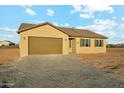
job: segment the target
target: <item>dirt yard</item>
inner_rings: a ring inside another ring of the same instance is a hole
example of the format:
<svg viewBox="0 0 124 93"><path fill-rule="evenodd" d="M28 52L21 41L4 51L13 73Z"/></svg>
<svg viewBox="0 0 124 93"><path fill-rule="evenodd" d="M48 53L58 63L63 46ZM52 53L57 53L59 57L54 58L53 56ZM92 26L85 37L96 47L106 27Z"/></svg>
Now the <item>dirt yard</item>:
<svg viewBox="0 0 124 93"><path fill-rule="evenodd" d="M7 63L16 63L15 67L9 64L1 66L0 67L0 72L1 70L0 77L0 81L6 83L4 82L9 82L13 84L15 84L12 82L16 82L17 85L14 87L59 87L57 86L62 87L123 87L124 75L124 48L121 48L107 49L107 53L103 54L85 54L77 55L79 59L78 60L80 61L73 61L77 59L74 59L74 57L68 56L66 60L66 57L62 58L54 57L50 58L46 58L38 56L34 57L35 58L31 57L21 58L23 59L19 60L23 62L16 62L19 57L19 49L17 48L0 48L0 64ZM47 85L41 85L43 84L37 82L42 81L42 82ZM117 79L122 81L122 82L119 81L121 84L118 83ZM116 76L116 81L112 75ZM47 60L47 59L51 61L49 63ZM104 85L103 83L101 84L100 82L104 82ZM54 83L56 85L51 85ZM15 69L15 68L19 68L20 69ZM39 77L43 77L41 78L37 78ZM29 80L29 78L31 79L33 80ZM36 63L37 61L37 64L33 64ZM69 60L68 61L68 62L65 61ZM81 79L82 81L82 82L80 81ZM55 59L56 61L53 60ZM36 76L38 77L34 77L35 76ZM23 83L21 82L24 81ZM112 83L107 83L110 82ZM58 62L57 60L58 58ZM71 80L70 78L71 76Z"/></svg>
<svg viewBox="0 0 124 93"><path fill-rule="evenodd" d="M116 77L122 80L124 80L124 48L108 48L107 51L107 53L103 54L85 54L77 55L81 61L81 63L85 64L89 64L95 66L95 67L103 70L109 73L113 73ZM10 63L17 60L19 57L19 48L0 48L0 64L3 64Z"/></svg>
<svg viewBox="0 0 124 93"><path fill-rule="evenodd" d="M124 80L124 48L109 48L108 50L107 48L107 53L103 54L92 54L78 55L79 58L83 64L90 64L96 67L97 68L101 69L109 73L113 73L116 77L122 80Z"/></svg>
<svg viewBox="0 0 124 93"><path fill-rule="evenodd" d="M76 55L79 59L79 60L84 67L85 67L86 71L87 72L87 71L91 71L90 68L93 67L94 67L105 72L109 73L113 75L118 79L116 80L120 80L124 82L124 48L109 48L108 50L107 48L107 53L101 54L86 54ZM0 64L13 63L17 61L19 57L19 48L0 48ZM1 71L0 69L1 72L3 68L6 69L8 69L8 66L6 66L2 68L2 64L0 67ZM87 78L89 78L91 73L97 73L95 72L88 72L90 74L87 74ZM14 69L13 71L11 70L7 70L10 71L12 73L17 73ZM37 59L36 60L37 61L41 61ZM89 86L89 81L88 84L87 86ZM35 59L33 59L31 60L35 60ZM26 66L31 66L29 65L28 65ZM65 73L63 72L62 72L60 73ZM15 77L18 78L18 77L19 76ZM25 63L24 61L23 63ZM4 72L3 74L5 74ZM87 65L89 66L86 66ZM92 87L92 84L91 85Z"/></svg>
<svg viewBox="0 0 124 93"><path fill-rule="evenodd" d="M76 56L72 55L36 55L34 56L30 56L24 57L20 59L12 65L2 65L0 69L0 87L8 87L35 88L121 88L119 87L123 88L124 87L124 83L116 78L115 77L114 75L110 73L106 73L106 72L96 68L91 65L86 64L82 64Z"/></svg>
<svg viewBox="0 0 124 93"><path fill-rule="evenodd" d="M9 63L15 61L19 58L19 48L0 48L0 64L4 64Z"/></svg>

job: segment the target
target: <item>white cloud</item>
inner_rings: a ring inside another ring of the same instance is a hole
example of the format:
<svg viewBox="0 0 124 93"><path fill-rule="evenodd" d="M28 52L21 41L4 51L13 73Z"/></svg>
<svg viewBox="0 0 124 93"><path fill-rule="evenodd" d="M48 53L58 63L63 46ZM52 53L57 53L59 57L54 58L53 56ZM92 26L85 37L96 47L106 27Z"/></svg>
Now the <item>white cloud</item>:
<svg viewBox="0 0 124 93"><path fill-rule="evenodd" d="M69 25L70 24L66 22L63 24L59 24L55 22L51 23L56 26L63 26L68 27Z"/></svg>
<svg viewBox="0 0 124 93"><path fill-rule="evenodd" d="M80 5L72 5L74 9L74 10L71 11L71 14L73 14L77 12L80 12L82 10L82 6Z"/></svg>
<svg viewBox="0 0 124 93"><path fill-rule="evenodd" d="M66 22L64 26L68 27L69 25L70 24Z"/></svg>
<svg viewBox="0 0 124 93"><path fill-rule="evenodd" d="M26 13L33 16L37 14L36 13L32 8L31 10L32 6L33 5L22 5L20 6L24 8Z"/></svg>
<svg viewBox="0 0 124 93"><path fill-rule="evenodd" d="M0 35L2 37L11 38L15 37L12 35Z"/></svg>
<svg viewBox="0 0 124 93"><path fill-rule="evenodd" d="M31 8L33 6L31 5L20 5L21 7L26 8Z"/></svg>
<svg viewBox="0 0 124 93"><path fill-rule="evenodd" d="M116 36L116 34L117 33L113 32L117 25L115 21L114 20L106 19L107 20L101 19L97 19L93 21L95 22L91 25L85 26L79 26L76 28L83 29L88 29L98 33L101 34L109 36Z"/></svg>
<svg viewBox="0 0 124 93"><path fill-rule="evenodd" d="M109 35L114 37L115 35L116 37L116 33L112 31L109 31Z"/></svg>
<svg viewBox="0 0 124 93"><path fill-rule="evenodd" d="M17 28L5 27L0 27L0 40L7 40L12 41L17 43L19 40L19 36L16 31L17 31Z"/></svg>
<svg viewBox="0 0 124 93"><path fill-rule="evenodd" d="M124 15L122 18L122 21L124 21Z"/></svg>
<svg viewBox="0 0 124 93"><path fill-rule="evenodd" d="M101 31L105 31L108 30L106 31L111 30L114 28L115 28L116 24L117 25L115 21L114 20L106 19L107 20L101 19L95 19L94 22L94 24L89 26L89 28L90 28Z"/></svg>
<svg viewBox="0 0 124 93"><path fill-rule="evenodd" d="M17 31L17 29L15 28L4 27L0 27L0 31Z"/></svg>
<svg viewBox="0 0 124 93"><path fill-rule="evenodd" d="M121 36L122 39L124 39L124 36Z"/></svg>
<svg viewBox="0 0 124 93"><path fill-rule="evenodd" d="M87 14L82 14L82 12L79 16L82 18L93 18L94 16Z"/></svg>
<svg viewBox="0 0 124 93"><path fill-rule="evenodd" d="M47 9L47 15L49 16L53 16L54 12L53 10L49 9Z"/></svg>
<svg viewBox="0 0 124 93"><path fill-rule="evenodd" d="M109 39L108 39L109 42L111 41L111 42L119 43L119 42L123 42L124 43L123 41L123 37L124 37L124 23L118 24L113 19L110 20L110 19L96 19L96 20L94 20L94 23L92 25L89 25L89 26L81 26L79 28L88 29L94 31L94 32L107 36ZM118 29L117 31L116 29ZM119 29L118 29L119 26ZM120 31L119 31L120 28Z"/></svg>
<svg viewBox="0 0 124 93"><path fill-rule="evenodd" d="M103 27L109 29L107 28L112 29L114 28L112 27L115 27L117 25L115 21L114 20L106 19L107 20L101 19L96 19L94 20L94 24L96 24L98 26L105 26Z"/></svg>
<svg viewBox="0 0 124 93"><path fill-rule="evenodd" d="M28 14L33 16L36 15L35 11L34 11L30 8L26 8L25 12Z"/></svg>
<svg viewBox="0 0 124 93"><path fill-rule="evenodd" d="M81 5L73 5L73 7L75 10L76 11L80 11L82 9Z"/></svg>
<svg viewBox="0 0 124 93"><path fill-rule="evenodd" d="M100 12L105 11L109 13L113 13L114 11L112 7L108 5L104 5L103 3L103 5L101 4L99 5L88 5L87 8L88 10L86 11L95 11L93 12L98 11L102 11Z"/></svg>
<svg viewBox="0 0 124 93"><path fill-rule="evenodd" d="M113 16L112 19L116 19L116 16Z"/></svg>
<svg viewBox="0 0 124 93"><path fill-rule="evenodd" d="M39 24L40 23L44 23L46 21L34 20L34 23Z"/></svg>
<svg viewBox="0 0 124 93"><path fill-rule="evenodd" d="M28 22L35 24L44 23L46 21L38 20L28 20Z"/></svg>
<svg viewBox="0 0 124 93"><path fill-rule="evenodd" d="M85 5L83 6L79 5L77 6L73 6L74 9L71 11L71 14L77 13L77 12L81 14L79 16L83 18L94 18L94 13L99 12L104 12L102 11L109 13L113 13L114 11L112 7L108 5Z"/></svg>
<svg viewBox="0 0 124 93"><path fill-rule="evenodd" d="M59 25L55 22L54 21L53 25L57 26Z"/></svg>
<svg viewBox="0 0 124 93"><path fill-rule="evenodd" d="M124 31L124 23L122 23L121 25L120 23L119 29L122 31Z"/></svg>

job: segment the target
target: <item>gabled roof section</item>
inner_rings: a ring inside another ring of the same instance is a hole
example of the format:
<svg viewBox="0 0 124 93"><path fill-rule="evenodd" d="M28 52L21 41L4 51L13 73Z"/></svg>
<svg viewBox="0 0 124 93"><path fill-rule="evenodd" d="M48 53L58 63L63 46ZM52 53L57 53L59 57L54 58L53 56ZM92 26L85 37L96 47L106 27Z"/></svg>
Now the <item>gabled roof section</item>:
<svg viewBox="0 0 124 93"><path fill-rule="evenodd" d="M104 36L91 31L84 29L68 28L61 27L57 27L60 29L64 32L68 34L70 36L75 37L79 37L92 38L102 38L105 39L103 38L107 39L108 38Z"/></svg>
<svg viewBox="0 0 124 93"><path fill-rule="evenodd" d="M69 28L54 26L53 24L46 22L45 23L37 24L32 24L22 23L19 28L20 29L16 32L19 33L20 33L34 28L45 25L49 25L53 27L66 34L71 37L77 37L92 38L97 38L106 39L108 38L104 36L91 31L90 30L82 29Z"/></svg>
<svg viewBox="0 0 124 93"><path fill-rule="evenodd" d="M33 24L23 23L21 24L18 31L16 32L19 33L32 29L40 26L47 25L47 24L57 29L56 26L52 25L51 23L46 22L38 24Z"/></svg>
<svg viewBox="0 0 124 93"><path fill-rule="evenodd" d="M22 23L19 28L18 31L20 31L33 26L36 24L34 24Z"/></svg>

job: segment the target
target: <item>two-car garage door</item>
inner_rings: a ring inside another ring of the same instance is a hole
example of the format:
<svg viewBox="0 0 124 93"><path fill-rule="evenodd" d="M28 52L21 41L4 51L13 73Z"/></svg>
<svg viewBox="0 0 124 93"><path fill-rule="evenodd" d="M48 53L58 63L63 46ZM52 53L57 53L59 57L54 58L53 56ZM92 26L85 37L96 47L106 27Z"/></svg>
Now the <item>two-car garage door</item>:
<svg viewBox="0 0 124 93"><path fill-rule="evenodd" d="M62 38L57 38L43 37L29 37L28 40L29 38L28 43L28 53L29 55L40 54L62 54Z"/></svg>

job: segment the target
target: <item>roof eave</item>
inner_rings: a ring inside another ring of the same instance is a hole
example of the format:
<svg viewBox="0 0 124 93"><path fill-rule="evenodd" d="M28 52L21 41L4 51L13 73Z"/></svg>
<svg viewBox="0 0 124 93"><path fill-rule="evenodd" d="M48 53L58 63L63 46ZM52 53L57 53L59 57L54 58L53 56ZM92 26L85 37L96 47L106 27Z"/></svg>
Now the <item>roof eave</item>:
<svg viewBox="0 0 124 93"><path fill-rule="evenodd" d="M105 39L109 39L106 37L92 37L80 36L68 36L70 37L74 37L85 38L96 38Z"/></svg>
<svg viewBox="0 0 124 93"><path fill-rule="evenodd" d="M74 36L65 32L62 30L58 28L52 24L47 22L44 23L38 24L28 28L20 30L18 29L17 33L20 34L20 33L25 31L28 30L41 26L48 24L49 25L62 32L70 37L79 37L92 38L96 38L107 39L109 38L101 35L101 37L91 37L79 36ZM92 33L94 33L93 31ZM91 32L91 31L90 30L90 32ZM95 34L96 34L96 33L95 32Z"/></svg>
<svg viewBox="0 0 124 93"><path fill-rule="evenodd" d="M53 25L47 22L44 23L40 24L39 24L32 27L30 27L26 29L18 30L17 33L20 34L20 33L25 31L28 30L38 27L44 25L48 24L49 25L55 28L60 31L69 36L70 35L64 32L60 29Z"/></svg>

